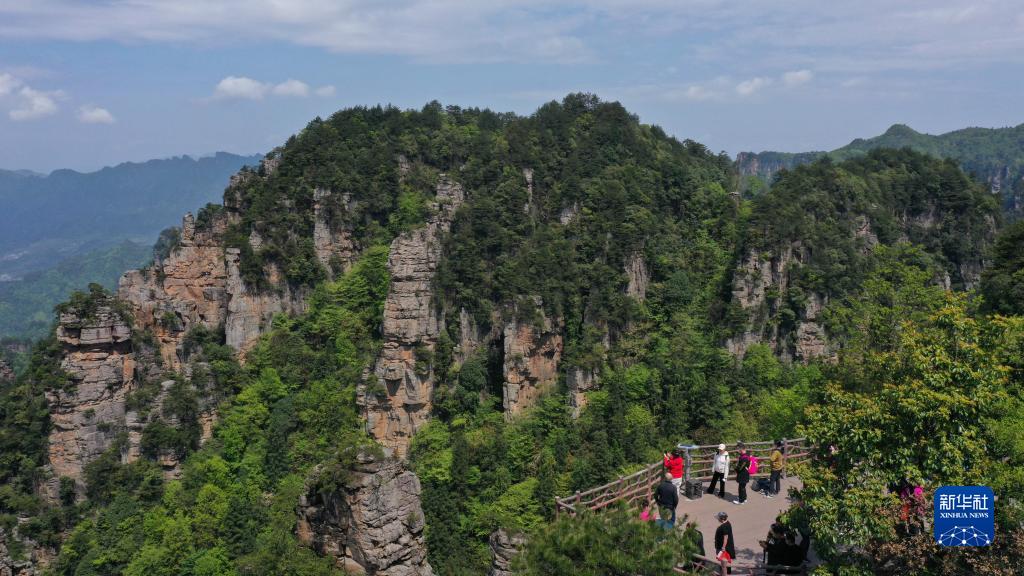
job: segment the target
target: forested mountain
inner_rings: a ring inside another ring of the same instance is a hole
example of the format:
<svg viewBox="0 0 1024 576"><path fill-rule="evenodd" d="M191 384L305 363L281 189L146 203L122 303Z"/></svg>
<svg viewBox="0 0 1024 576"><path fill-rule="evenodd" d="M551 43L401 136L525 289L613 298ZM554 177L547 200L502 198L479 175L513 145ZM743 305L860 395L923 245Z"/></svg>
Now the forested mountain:
<svg viewBox="0 0 1024 576"><path fill-rule="evenodd" d="M58 307L57 332L35 346L25 374L0 386L0 566L31 566L54 574L197 575L341 574L345 569L386 576L486 574L506 534L522 535L524 558L595 574L622 573L632 560L627 552L572 554L614 544L614 533L647 543L641 573L666 574L691 548L621 514L615 532L605 534L602 523L553 517L553 498L632 472L680 442L808 436L816 447L839 446L839 456L808 465L802 502L784 521L811 533L827 569L844 573L1013 573L1020 568L1022 431L1021 374L1024 321L1007 301L987 304L976 293L1019 289L1018 227L1001 235L998 203L953 162L906 150L879 149L840 163L827 158L789 171L756 199L743 199L731 159L640 122L619 104L576 93L526 116L429 104L419 110L353 107L314 121L259 163L232 176L221 204L208 204L164 239L151 266L124 274L115 294L95 284ZM998 543L979 552L937 548L929 537L900 537L899 501L885 486L911 477L927 485L989 483L1001 494Z"/></svg>
<svg viewBox="0 0 1024 576"><path fill-rule="evenodd" d="M258 162L260 158L218 153L212 156L195 159L186 156L140 163L126 163L89 173L82 173L71 170L57 170L45 176L21 171L0 171L0 267L0 281L16 280L28 273L51 268L58 262L90 251L109 248L127 239L151 244L161 230L177 221L183 212L219 199L228 177L244 165Z"/></svg>
<svg viewBox="0 0 1024 576"><path fill-rule="evenodd" d="M0 171L0 278L0 338L36 339L52 328L52 307L69 297L73 290L95 282L113 289L122 271L139 266L151 260L151 247L161 231L178 222L183 212L220 199L229 176L246 164L257 164L261 158L222 153L195 159L186 156L140 163L125 163L87 174L63 169L45 175L24 171Z"/></svg>
<svg viewBox="0 0 1024 576"><path fill-rule="evenodd" d="M1004 212L1011 220L1024 216L1024 124L1014 127L990 129L986 128L968 128L937 135L919 133L906 125L894 124L882 135L866 139L859 138L844 146L830 152L785 153L781 152L741 153L737 155L736 164L741 177L745 178L744 187L748 189L752 186L756 189L770 182L778 171L813 161L827 154L835 160L844 160L856 157L878 148L909 148L939 158L950 158L956 160L963 170L982 182L987 183L992 193L1001 198Z"/></svg>

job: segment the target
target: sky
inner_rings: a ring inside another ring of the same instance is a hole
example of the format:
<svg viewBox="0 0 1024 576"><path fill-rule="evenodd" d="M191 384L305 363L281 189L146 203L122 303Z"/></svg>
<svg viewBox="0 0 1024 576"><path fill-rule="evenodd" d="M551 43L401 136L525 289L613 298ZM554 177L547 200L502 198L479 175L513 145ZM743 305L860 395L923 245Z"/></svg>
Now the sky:
<svg viewBox="0 0 1024 576"><path fill-rule="evenodd" d="M573 92L591 92L606 100L618 100L646 123L657 124L676 137L698 140L716 152L833 150L855 138L879 135L892 123L905 123L922 132L940 133L968 126L1002 127L1024 124L1024 2L1017 0L859 0L851 3L814 0L595 0L590 2L517 0L0 0L0 168L45 171L61 168L91 170L121 162L218 151L266 153L314 118L353 105L391 104L415 109L430 101L528 114L546 102Z"/></svg>

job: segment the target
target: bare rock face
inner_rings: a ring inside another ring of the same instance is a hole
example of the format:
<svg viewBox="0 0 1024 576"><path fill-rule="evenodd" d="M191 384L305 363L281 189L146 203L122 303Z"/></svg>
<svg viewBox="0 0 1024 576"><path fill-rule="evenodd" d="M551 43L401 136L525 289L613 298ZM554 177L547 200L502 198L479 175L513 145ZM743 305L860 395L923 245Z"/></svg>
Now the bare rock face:
<svg viewBox="0 0 1024 576"><path fill-rule="evenodd" d="M312 487L299 503L297 530L299 540L322 555L334 558L338 566L348 573L381 576L432 576L433 572L428 562L423 530L424 518L420 504L420 484L416 474L405 469L400 461L392 459L375 461L367 458L352 473L340 488L325 494Z"/></svg>
<svg viewBox="0 0 1024 576"><path fill-rule="evenodd" d="M151 329L160 344L161 357L168 367L179 371L181 366L178 350L187 331L196 324L214 328L226 322L229 295L227 287L228 277L221 235L226 227L226 219L217 219L210 230L197 231L192 214L186 214L183 220L180 243L164 261L155 263L150 269L130 271L123 275L119 283L119 297L131 304L136 326L139 330Z"/></svg>
<svg viewBox="0 0 1024 576"><path fill-rule="evenodd" d="M794 242L776 255L760 254L752 250L742 262L734 277L733 286L733 299L750 315L744 332L728 340L725 347L738 358L743 357L751 344L767 343L779 357L786 361L795 360L807 362L815 358L831 358L834 354L828 344L825 329L820 323L820 314L828 302L827 297L816 293L808 294L806 303L797 320L793 336L781 333L777 322L770 321L779 311L780 298L789 287L788 270L793 263L801 263L808 259L806 251L800 242ZM861 227L866 242L874 237L869 228Z"/></svg>
<svg viewBox="0 0 1024 576"><path fill-rule="evenodd" d="M0 383L11 381L15 380L15 375L14 371L3 358L0 358Z"/></svg>
<svg viewBox="0 0 1024 576"><path fill-rule="evenodd" d="M241 353L247 352L261 335L268 330L274 315L282 313L293 314L300 314L305 311L307 291L303 290L293 290L285 281L276 266L268 265L268 280L271 285L280 287L280 290L262 291L250 290L245 284L240 274L240 251L236 248L226 248L224 257L227 273L226 292L228 296L225 318L225 343Z"/></svg>
<svg viewBox="0 0 1024 576"><path fill-rule="evenodd" d="M233 193L230 188L225 194L226 210L213 218L207 229L197 229L191 213L184 216L180 243L165 259L144 270L131 271L123 275L119 284L118 296L130 303L137 329L152 330L160 344L161 356L165 364L175 370L181 371L180 348L185 335L194 325L213 329L224 325L227 344L244 354L268 328L274 315L281 313L299 314L305 311L307 291L291 289L276 265L268 264L263 271L273 289L259 290L247 285L240 274L240 249L225 247L224 234L230 222L239 218L235 198L229 203ZM322 232L317 250L330 262L351 260L355 255L350 238L343 232ZM263 246L264 239L255 228L249 235L250 246L257 250ZM243 173L235 181L258 177L250 173ZM275 162L271 161L263 169L273 171ZM327 197L321 192L321 200Z"/></svg>
<svg viewBox="0 0 1024 576"><path fill-rule="evenodd" d="M314 192L314 245L317 257L323 266L333 274L338 274L348 270L357 258L359 252L349 228L335 216L335 212L330 209L329 201L333 195L330 189L317 188ZM351 198L346 195L339 200L344 208L351 210Z"/></svg>
<svg viewBox="0 0 1024 576"><path fill-rule="evenodd" d="M625 271L628 278L627 295L641 301L645 299L647 288L649 284L649 275L644 256L642 252L637 251L631 254L627 259L625 265Z"/></svg>
<svg viewBox="0 0 1024 576"><path fill-rule="evenodd" d="M566 374L566 384L570 394L569 402L572 409L572 414L574 418L578 417L587 404L586 397L586 393L599 388L598 373L593 369L578 367L568 367Z"/></svg>
<svg viewBox="0 0 1024 576"><path fill-rule="evenodd" d="M492 565L487 576L514 576L513 563L515 558L526 544L526 537L521 534L509 534L503 529L498 529L489 536L489 543L492 559Z"/></svg>
<svg viewBox="0 0 1024 576"><path fill-rule="evenodd" d="M108 306L102 306L87 318L71 310L60 315L57 336L66 349L61 366L71 379L66 389L47 391L52 427L49 438L48 457L55 478L66 477L74 480L80 494L84 492L83 467L111 446L119 433L124 430L126 397L135 387L134 373L135 361L131 349L131 332L126 321ZM47 494L55 500L58 494Z"/></svg>
<svg viewBox="0 0 1024 576"><path fill-rule="evenodd" d="M552 320L543 315L538 325L515 319L516 314L505 326L503 332L504 358L503 366L504 382L503 405L507 416L512 416L533 405L541 394L552 387L557 381L558 373L563 347L560 322Z"/></svg>
<svg viewBox="0 0 1024 576"><path fill-rule="evenodd" d="M383 346L368 383L360 387L359 401L373 437L400 456L405 454L411 437L430 415L434 383L430 361L439 335L444 326L443 318L434 303L432 285L440 258L443 237L448 231L455 211L465 198L462 186L443 175L438 183L432 216L425 226L399 235L391 244L388 261L391 282L385 302L382 328Z"/></svg>
<svg viewBox="0 0 1024 576"><path fill-rule="evenodd" d="M44 568L49 564L38 557L37 550L32 542L20 539L14 534L8 533L4 528L0 526L0 576L34 576L38 574L36 567ZM10 544L13 539L19 540L22 548L28 548L32 551L28 558L14 558L10 551Z"/></svg>

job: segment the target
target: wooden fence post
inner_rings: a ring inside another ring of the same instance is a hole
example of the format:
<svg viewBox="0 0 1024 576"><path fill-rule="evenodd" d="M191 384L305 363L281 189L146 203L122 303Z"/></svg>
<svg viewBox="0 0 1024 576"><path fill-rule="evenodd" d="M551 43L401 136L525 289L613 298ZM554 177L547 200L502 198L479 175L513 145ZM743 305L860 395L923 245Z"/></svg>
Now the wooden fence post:
<svg viewBox="0 0 1024 576"><path fill-rule="evenodd" d="M581 494L578 489L575 493L575 508L573 514L574 517L580 512L581 498Z"/></svg>

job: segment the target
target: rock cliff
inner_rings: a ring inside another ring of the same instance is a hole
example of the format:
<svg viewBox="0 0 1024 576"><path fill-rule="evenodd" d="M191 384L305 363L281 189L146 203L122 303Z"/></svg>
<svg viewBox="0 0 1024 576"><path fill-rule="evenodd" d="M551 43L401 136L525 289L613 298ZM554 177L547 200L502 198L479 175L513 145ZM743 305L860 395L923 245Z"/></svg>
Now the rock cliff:
<svg viewBox="0 0 1024 576"><path fill-rule="evenodd" d="M428 562L423 532L424 518L420 503L420 484L416 475L405 469L400 461L392 459L376 459L365 457L338 488L325 492L312 487L299 503L297 531L299 540L322 555L334 558L338 566L348 573L382 576L432 576L433 572Z"/></svg>
<svg viewBox="0 0 1024 576"><path fill-rule="evenodd" d="M136 327L140 330L151 330L158 340L161 356L168 367L178 370L182 367L179 353L182 340L189 329L197 325L213 328L226 323L229 298L228 271L225 258L225 247L221 238L227 223L223 218L216 219L209 229L197 230L193 216L187 213L183 220L179 245L173 249L165 259L156 261L149 269L130 271L123 275L119 283L118 297L130 303Z"/></svg>
<svg viewBox="0 0 1024 576"><path fill-rule="evenodd" d="M783 303L782 298L789 288L791 267L807 261L807 251L800 242L794 242L775 253L763 253L751 250L738 266L733 278L732 299L747 315L745 326L740 333L726 341L726 348L738 358L742 358L751 344L767 343L781 359L805 362L815 358L831 356L832 352L827 343L825 331L819 322L821 311L827 303L827 296L814 293L808 295L801 308L797 310L793 325L781 325L777 318Z"/></svg>
<svg viewBox="0 0 1024 576"><path fill-rule="evenodd" d="M50 408L51 429L48 448L48 460L54 479L69 478L74 481L79 495L84 494L83 467L112 446L120 433L126 430L126 402L128 394L135 389L135 359L131 347L131 332L127 320L107 304L87 315L84 311L69 310L60 314L57 337L64 347L64 357L60 365L71 380L65 388L47 391ZM46 496L57 501L59 484L49 482Z"/></svg>
<svg viewBox="0 0 1024 576"><path fill-rule="evenodd" d="M40 562L30 554L20 556L11 552L11 548L15 546L22 548L31 547L31 543L26 544L0 526L0 576L37 576L36 566L45 567L45 563Z"/></svg>
<svg viewBox="0 0 1024 576"><path fill-rule="evenodd" d="M526 536L519 534L509 534L502 528L492 533L489 538L489 543L492 559L492 564L487 576L514 576L513 565L515 557L519 554L526 542Z"/></svg>
<svg viewBox="0 0 1024 576"><path fill-rule="evenodd" d="M14 371L8 363L2 358L0 358L0 383L11 381L15 380L15 375Z"/></svg>
<svg viewBox="0 0 1024 576"><path fill-rule="evenodd" d="M560 321L549 319L539 311L542 306L537 302L539 321L531 322L520 320L517 313L503 328L503 355L503 406L507 417L514 416L535 403L538 397L553 386L557 381L563 348L563 342Z"/></svg>
<svg viewBox="0 0 1024 576"><path fill-rule="evenodd" d="M374 438L400 456L404 455L412 435L430 417L434 387L431 359L440 333L444 326L443 317L434 300L433 282L441 256L443 235L448 231L455 211L465 199L462 186L442 175L437 185L431 216L426 225L399 235L391 244L388 261L391 282L385 302L382 327L383 347L368 382L360 387L359 398L369 431Z"/></svg>

